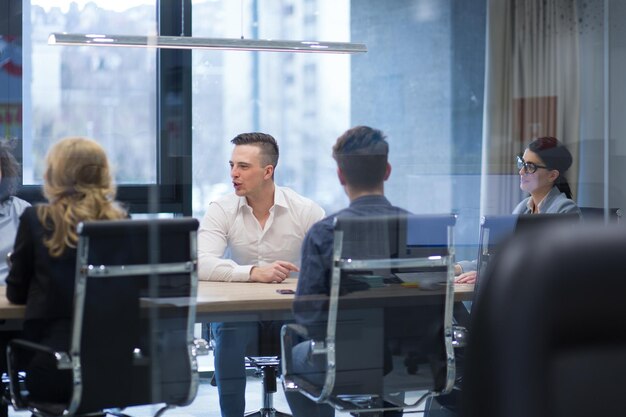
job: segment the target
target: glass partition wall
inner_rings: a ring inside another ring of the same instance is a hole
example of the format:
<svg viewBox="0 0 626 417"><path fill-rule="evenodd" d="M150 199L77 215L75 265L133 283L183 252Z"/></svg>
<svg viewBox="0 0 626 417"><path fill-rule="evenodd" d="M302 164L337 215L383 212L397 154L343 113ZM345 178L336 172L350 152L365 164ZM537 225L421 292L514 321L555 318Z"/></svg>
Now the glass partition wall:
<svg viewBox="0 0 626 417"><path fill-rule="evenodd" d="M555 136L567 146L575 160L566 175L577 203L582 207L617 208L626 205L621 178L621 119L613 116L626 91L619 75L625 64L620 56L622 33L616 19L624 15L623 4L613 1L551 1L535 8L534 1L520 2L411 0L379 1L245 1L199 1L193 3L193 31L197 36L345 40L367 43L368 53L349 56L194 51L193 59L193 213L200 216L211 199L231 191L227 163L232 146L227 142L239 132L259 130L276 135L283 153L275 175L278 183L289 186L320 203L330 213L348 204L336 177L331 151L332 142L348 127L363 124L380 128L390 137L392 173L385 189L391 201L416 213L457 212L456 240L458 257L469 257L476 249L480 215L507 214L527 195L520 188L515 159L536 136Z"/></svg>
<svg viewBox="0 0 626 417"><path fill-rule="evenodd" d="M566 175L578 206L610 211L626 207L626 134L626 118L619 116L626 100L626 25L626 2L615 0L388 0L138 0L112 1L0 0L0 136L9 141L22 168L20 196L33 203L42 201L44 158L49 146L64 136L89 136L100 142L108 153L119 189L118 198L128 204L132 216L192 216L200 219L213 199L234 192L229 172L230 140L241 132L266 131L277 139L281 153L274 180L319 203L328 215L350 204L338 180L331 148L338 136L352 126L367 125L383 130L389 141L392 173L384 188L389 201L416 214L454 213L458 216L454 232L457 259L476 259L480 216L509 214L526 195L521 189L516 158L536 136L555 136L567 146L574 160ZM185 35L197 37L348 41L367 44L368 53L351 55L234 51L180 51L132 48L50 46L46 39L51 32L145 35Z"/></svg>

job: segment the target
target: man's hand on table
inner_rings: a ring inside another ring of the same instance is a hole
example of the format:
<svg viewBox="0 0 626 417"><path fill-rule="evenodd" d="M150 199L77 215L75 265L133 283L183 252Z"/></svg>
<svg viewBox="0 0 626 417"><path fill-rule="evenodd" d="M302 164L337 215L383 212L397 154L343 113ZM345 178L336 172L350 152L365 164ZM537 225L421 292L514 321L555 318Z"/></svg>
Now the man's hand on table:
<svg viewBox="0 0 626 417"><path fill-rule="evenodd" d="M260 266L255 266L251 269L250 276L250 281L255 282L265 282L263 283L281 282L288 278L291 272L298 272L299 270L295 264L285 261L276 261L268 265Z"/></svg>

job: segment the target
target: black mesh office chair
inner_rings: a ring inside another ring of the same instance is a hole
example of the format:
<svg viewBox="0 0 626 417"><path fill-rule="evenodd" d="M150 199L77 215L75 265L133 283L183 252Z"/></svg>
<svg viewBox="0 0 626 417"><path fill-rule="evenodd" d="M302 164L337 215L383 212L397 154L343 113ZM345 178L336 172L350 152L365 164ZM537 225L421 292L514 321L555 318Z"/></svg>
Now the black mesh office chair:
<svg viewBox="0 0 626 417"><path fill-rule="evenodd" d="M197 256L196 231L199 223L194 219L160 219L140 221L133 220L86 222L79 225L74 305L69 352L54 352L48 347L21 340L12 340L7 351L12 402L16 409L28 409L35 414L44 416L81 415L108 412L118 413L127 406L166 403L157 415L174 406L189 404L195 397L198 386L196 354L207 346L193 340L197 283ZM32 362L24 358L34 353L50 355L52 370L58 377L52 384L71 383L71 399L62 403L44 402L33 397L26 389ZM19 372L26 370L26 385L19 378Z"/></svg>
<svg viewBox="0 0 626 417"><path fill-rule="evenodd" d="M474 306L466 356L463 410L466 417L563 417L624 415L624 407L621 401L626 385L626 306L624 299L626 292L626 229L608 228L582 224L531 232L517 237L502 248L487 270L481 296Z"/></svg>
<svg viewBox="0 0 626 417"><path fill-rule="evenodd" d="M299 324L284 325L282 332L283 378L284 390L296 390L314 401L327 403L338 410L356 413L377 412L415 407L431 396L449 392L454 385L455 367L452 319L453 284L452 233L455 216L350 217L336 218L330 296L322 294L296 298L294 306ZM320 363L319 369L302 371L292 355L304 346L312 361ZM409 365L403 358L411 358Z"/></svg>

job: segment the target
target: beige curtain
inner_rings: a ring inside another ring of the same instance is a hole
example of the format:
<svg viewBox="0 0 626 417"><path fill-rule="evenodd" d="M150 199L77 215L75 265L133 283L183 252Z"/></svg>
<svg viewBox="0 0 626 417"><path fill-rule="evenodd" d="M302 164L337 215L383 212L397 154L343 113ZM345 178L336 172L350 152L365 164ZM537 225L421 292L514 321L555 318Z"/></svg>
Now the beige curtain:
<svg viewBox="0 0 626 417"><path fill-rule="evenodd" d="M539 136L555 136L566 145L574 157L574 164L566 175L575 194L576 187L579 133L579 61L578 24L576 0L489 0L487 32L485 96L483 128L483 141L481 193L481 214L499 214L510 213L523 196L520 190L514 156L522 152L530 141Z"/></svg>

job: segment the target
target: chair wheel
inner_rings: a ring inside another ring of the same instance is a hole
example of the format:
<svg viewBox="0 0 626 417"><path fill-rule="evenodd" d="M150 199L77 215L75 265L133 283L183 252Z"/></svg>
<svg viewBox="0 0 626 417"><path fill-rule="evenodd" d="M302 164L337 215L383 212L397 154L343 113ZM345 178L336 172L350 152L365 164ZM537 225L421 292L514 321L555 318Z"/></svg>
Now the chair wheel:
<svg viewBox="0 0 626 417"><path fill-rule="evenodd" d="M419 366L419 362L417 357L412 355L405 357L404 364L405 366L408 374L413 375L417 374Z"/></svg>

